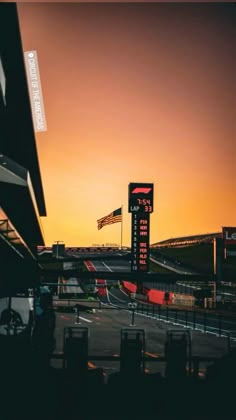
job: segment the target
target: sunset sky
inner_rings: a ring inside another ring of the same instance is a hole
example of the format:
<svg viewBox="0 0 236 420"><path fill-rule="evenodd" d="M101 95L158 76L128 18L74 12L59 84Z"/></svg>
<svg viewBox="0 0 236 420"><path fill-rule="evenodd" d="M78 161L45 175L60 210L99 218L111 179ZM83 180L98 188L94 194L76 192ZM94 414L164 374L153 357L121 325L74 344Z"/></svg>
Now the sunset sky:
<svg viewBox="0 0 236 420"><path fill-rule="evenodd" d="M234 4L205 3L187 4L139 3L124 4L80 3L19 3L18 7L24 51L37 50L47 124L47 132L35 134L48 216L42 219L46 244L50 245L57 240L64 241L67 246L89 246L95 243L120 243L121 223L106 226L98 231L97 220L123 205L123 245L131 245L131 216L128 212L128 183L133 182L154 182L154 211L150 218L150 243L178 236L220 231L222 226L236 226L236 101L235 96L236 52L236 8Z"/></svg>

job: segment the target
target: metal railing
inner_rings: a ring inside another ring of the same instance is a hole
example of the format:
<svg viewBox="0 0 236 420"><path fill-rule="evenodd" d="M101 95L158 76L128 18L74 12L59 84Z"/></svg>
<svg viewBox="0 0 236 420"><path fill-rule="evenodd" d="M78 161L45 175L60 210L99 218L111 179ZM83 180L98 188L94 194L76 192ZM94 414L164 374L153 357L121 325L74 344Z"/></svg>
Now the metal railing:
<svg viewBox="0 0 236 420"><path fill-rule="evenodd" d="M236 320L230 320L223 317L222 314L212 314L205 310L205 311L188 310L184 309L172 308L168 306L154 305L142 303L139 303L135 311L137 314L145 316L150 318L159 320L195 330L201 331L205 333L209 333L214 334L220 336L228 337L230 335L231 340L236 340Z"/></svg>
<svg viewBox="0 0 236 420"><path fill-rule="evenodd" d="M135 314L139 315L176 325L193 330L197 330L205 333L209 333L221 337L227 337L228 339L236 342L236 319L227 319L221 314L211 313L207 310L181 309L172 307L167 305L165 306L154 304L136 302L136 307L132 310ZM89 301L87 309L120 310L131 310L127 304L122 306L118 305L110 306L101 305L101 301L98 300L94 301ZM86 305L85 301L74 299L70 300L64 300L65 306L74 307L78 314L83 308L80 303L84 303L84 309L86 309Z"/></svg>

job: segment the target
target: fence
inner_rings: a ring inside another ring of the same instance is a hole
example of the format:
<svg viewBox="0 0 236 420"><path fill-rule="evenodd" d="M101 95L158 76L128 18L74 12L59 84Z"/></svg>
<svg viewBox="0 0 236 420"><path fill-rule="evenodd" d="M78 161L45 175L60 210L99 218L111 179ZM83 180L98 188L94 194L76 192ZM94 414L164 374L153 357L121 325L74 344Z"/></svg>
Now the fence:
<svg viewBox="0 0 236 420"><path fill-rule="evenodd" d="M184 309L174 308L171 306L166 305L166 306L156 304L144 303L138 302L135 309L135 313L140 315L181 326L193 330L198 330L205 333L210 333L221 337L227 337L232 345L236 345L236 319L225 318L222 314L212 313L206 309L204 310ZM95 301L86 302L85 307L92 309L101 309L101 302L97 300ZM66 301L58 302L60 304L64 303L65 306L79 308L80 305L74 305L82 301L74 299ZM114 309L129 310L128 305L126 306L115 305ZM54 307L58 306L56 301ZM107 309L111 309L110 305Z"/></svg>
<svg viewBox="0 0 236 420"><path fill-rule="evenodd" d="M226 319L220 314L212 314L207 311L184 310L176 308L172 308L168 306L154 305L146 304L142 303L137 305L136 312L137 314L160 320L166 322L173 323L173 324L204 332L205 333L211 333L220 336L230 337L229 340L236 340L236 320L232 320Z"/></svg>

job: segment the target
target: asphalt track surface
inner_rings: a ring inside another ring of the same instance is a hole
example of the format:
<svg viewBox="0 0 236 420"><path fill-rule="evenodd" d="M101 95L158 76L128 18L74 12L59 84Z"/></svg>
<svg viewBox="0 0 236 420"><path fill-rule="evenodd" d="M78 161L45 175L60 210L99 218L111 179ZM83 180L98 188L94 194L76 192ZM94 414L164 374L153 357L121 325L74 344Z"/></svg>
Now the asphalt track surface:
<svg viewBox="0 0 236 420"><path fill-rule="evenodd" d="M143 388L135 385L134 381L120 386L104 389L98 381L91 381L93 387L89 386L87 396L84 392L85 383L80 386L76 376L71 379L59 369L62 364L62 359L51 358L50 364L53 369L48 371L42 364L29 363L30 355L23 345L21 353L12 346L12 355L8 355L9 365L1 354L1 389L0 418L4 420L12 420L18 418L48 420L108 420L153 419L170 420L230 419L235 420L235 416L229 416L224 413L225 407L234 400L232 394L225 400L221 401L221 394L225 386L225 382L212 388L211 395L204 391L204 385L196 398L192 388L184 385L166 384L161 381L148 388L148 393L143 394ZM151 373L163 373L165 369L165 362L158 362L159 357L164 356L164 351L167 331L177 328L165 322L135 314L134 326L130 326L133 314L126 308L131 299L123 291L113 288L101 297L102 303L101 310L94 313L88 312L80 312L79 325L75 312L69 311L60 312L56 310L56 322L55 335L56 343L54 354L62 357L64 327L88 328L88 353L90 357L88 361L88 368L90 373L96 375L100 366L106 383L119 369L119 361L98 361L95 356L113 356L118 358L120 354L120 347L121 329L126 328L132 331L137 328L145 331L145 354L155 361L146 362L145 367L146 377L152 379ZM220 357L227 353L227 339L191 330L192 354L204 357ZM207 362L200 365L200 377L204 378ZM109 263L109 269L118 270L117 262ZM208 405L208 415L204 414L204 398ZM125 262L119 267L126 272ZM178 330L185 331L187 330L178 326ZM148 411L150 404L155 409Z"/></svg>
<svg viewBox="0 0 236 420"><path fill-rule="evenodd" d="M98 310L94 313L80 312L79 323L75 313L71 312L57 312L56 317L56 329L55 333L56 339L56 346L55 353L63 353L64 327L88 328L88 354L92 356L120 356L120 351L121 331L128 328L131 334L133 330L139 329L144 331L145 335L145 350L146 354L155 360L152 362L146 362L145 368L147 373L152 373L159 372L164 374L165 363L161 362L159 363L157 359L165 356L165 344L167 331L181 331L186 332L185 328L177 328L164 322L143 317L136 314L134 318L134 326L131 326L132 322L132 312L128 310L112 308L102 306L102 310ZM228 343L226 338L214 336L196 331L189 331L192 347L192 356L207 357L216 358L226 354L228 350ZM107 362L101 361L95 361L91 358L89 361L89 368L102 367L106 376L114 372L119 370L119 362L111 361ZM62 363L60 360L56 360L52 363L54 367L61 367ZM201 367L202 375L204 375L205 368L210 362L203 362Z"/></svg>
<svg viewBox="0 0 236 420"><path fill-rule="evenodd" d="M188 321L189 325L197 324L193 327L198 330L218 335L220 330L220 335L224 335L226 338L229 334L232 338L233 345L235 345L236 337L236 322L232 319L227 319L221 316L220 321L218 315L208 313L206 318L204 312L198 312L196 315L195 320L193 320L193 313L189 313ZM118 260L104 261L90 260L96 271L120 271L126 272L130 269L128 261L116 261ZM122 291L114 289L105 291L104 296L100 296L101 302L125 307L128 305L129 298L125 297ZM169 321L176 325L185 326L186 322L186 316L184 312L179 311L176 318L176 312L170 310L168 317L168 321ZM169 285L171 291L180 293L182 286L175 285L173 290L173 285ZM155 286L160 290L166 290L166 284L159 283ZM161 319L164 320L167 318L163 310L161 313ZM189 293L188 287L185 285L185 292ZM105 283L109 285L109 280ZM144 309L148 307L144 305Z"/></svg>
<svg viewBox="0 0 236 420"><path fill-rule="evenodd" d="M63 332L65 327L88 328L88 370L91 375L101 370L104 382L109 387L105 390L100 384L97 388L89 385L89 393L83 397L84 386L78 391L78 384L64 383L63 387L64 391L60 392L60 407L55 419L70 420L80 419L93 420L99 419L116 420L146 420L150 419L171 420L216 420L235 420L232 414L233 399L231 393L222 398L222 392L226 383L206 388L204 381L208 368L213 362L201 362L199 366L199 383L196 387L192 384L171 383L161 382L165 376L166 363L157 359L165 356L165 345L167 332L176 330L176 327L163 321L152 319L135 314L134 319L134 325L132 326L132 312L126 307L131 298L121 290L111 288L107 295L100 298L104 303L94 312L81 311L78 318L75 312L56 312L56 346L55 353L63 354ZM121 353L121 332L127 329L131 334L136 330L144 331L145 337L144 355L152 359L143 365L145 376L149 385L147 390L131 379L114 386L112 380L119 378L120 364L119 357ZM191 356L220 358L228 353L228 342L226 338L189 330L191 341ZM62 360L51 359L51 366L58 370L62 365ZM117 361L113 360L96 360L96 356L108 357L110 356L117 357ZM178 331L186 332L186 328L177 327ZM80 397L85 403L78 403Z"/></svg>
<svg viewBox="0 0 236 420"><path fill-rule="evenodd" d="M87 328L89 337L88 354L100 356L120 356L120 350L121 332L125 327L130 330L139 329L143 330L145 335L145 351L147 356L151 357L154 361L145 363L145 369L146 373L150 373L159 372L164 374L165 366L164 362L158 362L158 358L164 357L167 331L171 331L176 330L184 332L188 331L191 341L191 350L192 356L209 357L220 357L228 351L228 341L226 337L219 337L186 328L159 320L146 317L135 313L132 323L132 311L127 307L131 300L125 291L121 289L113 287L109 290L104 286L104 294L100 294L101 306L101 310L97 309L95 313L84 312L80 312L79 323L75 312L69 312L63 313L59 311L56 315L56 347L55 352L59 353L63 352L63 338L64 328L69 326ZM129 267L129 263L125 261L112 260L108 262L94 260L90 260L96 271L122 271L126 272ZM104 373L106 377L119 370L119 362L111 361L107 362L101 361L95 361L91 359L89 362L89 368L93 368L100 367L104 369ZM201 374L204 376L205 369L209 362L203 362L201 368ZM60 367L61 361L56 360L52 363L56 367ZM105 279L100 280L106 285Z"/></svg>

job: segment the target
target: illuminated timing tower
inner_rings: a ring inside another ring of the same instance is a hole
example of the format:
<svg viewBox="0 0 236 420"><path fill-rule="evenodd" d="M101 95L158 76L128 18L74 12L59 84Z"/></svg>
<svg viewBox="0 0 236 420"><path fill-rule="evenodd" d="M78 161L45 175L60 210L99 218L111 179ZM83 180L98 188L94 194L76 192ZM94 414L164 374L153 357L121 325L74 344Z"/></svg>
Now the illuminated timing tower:
<svg viewBox="0 0 236 420"><path fill-rule="evenodd" d="M150 183L129 183L129 205L128 210L132 215L131 230L132 234L131 259L131 271L139 273L149 272L149 249L150 227L150 215L153 211L153 197L154 185Z"/></svg>

